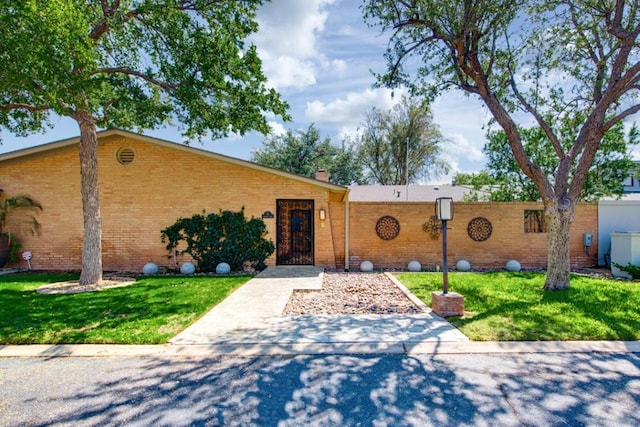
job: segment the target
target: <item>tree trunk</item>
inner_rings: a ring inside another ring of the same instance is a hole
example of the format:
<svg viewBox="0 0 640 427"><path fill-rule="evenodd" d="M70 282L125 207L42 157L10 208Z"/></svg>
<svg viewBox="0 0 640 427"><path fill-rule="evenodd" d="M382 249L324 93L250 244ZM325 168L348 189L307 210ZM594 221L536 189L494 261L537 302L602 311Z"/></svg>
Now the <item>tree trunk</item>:
<svg viewBox="0 0 640 427"><path fill-rule="evenodd" d="M564 209L559 208L558 203L554 201L551 203L545 203L545 219L547 227L547 274L544 286L544 290L561 290L569 288L571 267L570 260L570 226L574 211L574 204Z"/></svg>
<svg viewBox="0 0 640 427"><path fill-rule="evenodd" d="M80 279L80 285L96 284L102 280L102 250L101 243L102 235L101 216L99 202L98 173L97 152L98 144L95 124L91 115L85 111L78 111L75 116L80 128L80 143L79 148L81 175L81 189L83 212L83 221L84 227L82 257L82 269Z"/></svg>

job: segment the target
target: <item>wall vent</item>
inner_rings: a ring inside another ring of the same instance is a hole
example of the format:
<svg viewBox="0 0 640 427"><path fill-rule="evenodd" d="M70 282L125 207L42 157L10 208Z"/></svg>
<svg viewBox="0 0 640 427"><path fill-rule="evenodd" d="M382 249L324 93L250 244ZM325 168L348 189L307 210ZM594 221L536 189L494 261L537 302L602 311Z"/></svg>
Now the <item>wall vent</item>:
<svg viewBox="0 0 640 427"><path fill-rule="evenodd" d="M121 148L117 151L116 155L117 159L120 164L125 165L131 164L134 160L135 156L135 152L130 148Z"/></svg>

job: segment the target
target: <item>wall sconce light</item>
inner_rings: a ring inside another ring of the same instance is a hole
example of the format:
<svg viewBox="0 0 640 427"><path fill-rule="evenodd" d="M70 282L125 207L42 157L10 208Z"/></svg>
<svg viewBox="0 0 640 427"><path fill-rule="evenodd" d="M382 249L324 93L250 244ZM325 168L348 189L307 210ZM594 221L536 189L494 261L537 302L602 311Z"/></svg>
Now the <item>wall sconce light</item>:
<svg viewBox="0 0 640 427"><path fill-rule="evenodd" d="M324 209L320 209L319 212L319 219L322 221L326 220L326 210Z"/></svg>

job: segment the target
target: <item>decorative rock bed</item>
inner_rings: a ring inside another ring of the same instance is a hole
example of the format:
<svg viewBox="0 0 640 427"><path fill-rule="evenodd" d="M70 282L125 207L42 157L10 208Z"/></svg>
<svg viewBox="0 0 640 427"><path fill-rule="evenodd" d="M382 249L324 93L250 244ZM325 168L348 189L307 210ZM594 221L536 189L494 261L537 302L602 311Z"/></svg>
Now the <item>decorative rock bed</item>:
<svg viewBox="0 0 640 427"><path fill-rule="evenodd" d="M295 290L282 313L286 315L307 315L328 314L332 315L345 314L411 314L420 313L424 311L412 303L398 286L382 273L339 273L325 272L322 290Z"/></svg>

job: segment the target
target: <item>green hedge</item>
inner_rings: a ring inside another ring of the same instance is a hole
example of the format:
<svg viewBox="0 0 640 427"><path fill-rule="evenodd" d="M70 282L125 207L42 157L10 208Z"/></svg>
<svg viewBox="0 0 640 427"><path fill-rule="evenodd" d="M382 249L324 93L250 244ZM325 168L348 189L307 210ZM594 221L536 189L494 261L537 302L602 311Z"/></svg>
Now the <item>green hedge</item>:
<svg viewBox="0 0 640 427"><path fill-rule="evenodd" d="M163 243L168 242L166 247L172 257L187 253L198 263L199 270L203 272L215 271L217 265L222 262L228 263L233 271L242 271L247 264L258 271L266 268L265 260L274 252L275 248L272 242L264 237L267 233L265 224L262 220L253 217L249 220L244 216L244 206L240 212L221 211L217 214L213 213L209 214L203 213L194 215L190 218L180 218L172 225L161 231Z"/></svg>

